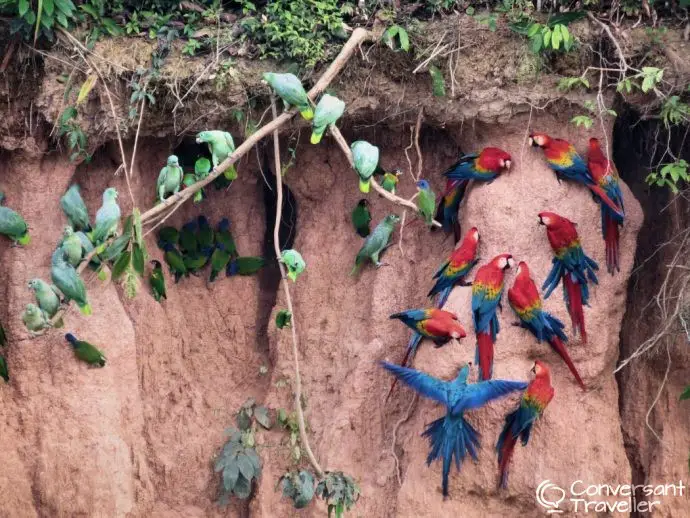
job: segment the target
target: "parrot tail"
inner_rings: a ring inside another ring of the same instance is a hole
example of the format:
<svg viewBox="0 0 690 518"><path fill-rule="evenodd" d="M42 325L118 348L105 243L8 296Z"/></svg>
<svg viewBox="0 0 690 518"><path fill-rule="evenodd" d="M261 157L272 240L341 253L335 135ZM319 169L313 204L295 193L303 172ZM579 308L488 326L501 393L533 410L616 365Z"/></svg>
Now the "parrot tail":
<svg viewBox="0 0 690 518"><path fill-rule="evenodd" d="M447 301L453 289L453 286L448 286L450 287L443 288L441 292L439 293L436 305L436 309L437 308L441 310Z"/></svg>
<svg viewBox="0 0 690 518"><path fill-rule="evenodd" d="M455 456L455 463L458 471L468 451L473 459L477 461L477 451L480 447L479 434L462 415L455 417L448 414L432 422L423 433L423 437L429 437L431 449L426 461L428 466L438 458L443 456L443 465L442 488L444 497L448 497L448 485L450 469L453 456Z"/></svg>
<svg viewBox="0 0 690 518"><path fill-rule="evenodd" d="M302 116L305 120L309 121L313 119L314 113L312 108L311 107L307 107L300 110L301 117Z"/></svg>
<svg viewBox="0 0 690 518"><path fill-rule="evenodd" d="M421 334L414 331L408 343L407 349L404 357L400 365L406 367L412 362L416 354L417 348L422 338ZM395 387L399 378L395 377L387 395L385 401L387 402Z"/></svg>
<svg viewBox="0 0 690 518"><path fill-rule="evenodd" d="M619 239L620 235L619 230L619 226L614 218L604 206L601 207L603 228L602 229L605 242L607 270L612 276L616 271L620 271L619 260Z"/></svg>
<svg viewBox="0 0 690 518"><path fill-rule="evenodd" d="M85 303L87 304L79 304L79 308L81 313L86 316L88 316L92 314L92 309L89 303Z"/></svg>
<svg viewBox="0 0 690 518"><path fill-rule="evenodd" d="M369 193L370 189L370 180L361 180L360 178L359 184L359 188L362 193Z"/></svg>
<svg viewBox="0 0 690 518"><path fill-rule="evenodd" d="M479 364L480 380L483 381L490 380L492 376L494 353L494 344L492 338L491 333L487 332L481 332L476 334L477 341L475 361Z"/></svg>
<svg viewBox="0 0 690 518"><path fill-rule="evenodd" d="M583 344L587 344L587 339L582 301L582 285L573 279L571 274L567 273L562 279L566 297L566 304L571 318L574 334L579 332L581 336Z"/></svg>
<svg viewBox="0 0 690 518"><path fill-rule="evenodd" d="M508 470L510 463L518 437L513 434L512 429L515 427L518 416L519 409L509 413L506 417L504 427L497 442L496 448L498 455L498 461L500 477L499 484L499 488L507 488Z"/></svg>
<svg viewBox="0 0 690 518"><path fill-rule="evenodd" d="M223 174L225 178L226 179L230 181L237 179L238 175L238 174L234 166L235 165L230 165L224 172Z"/></svg>
<svg viewBox="0 0 690 518"><path fill-rule="evenodd" d="M624 213L610 197L606 193L601 187L595 184L587 185L594 195L614 213L614 215L619 222L622 222L624 218Z"/></svg>
<svg viewBox="0 0 690 518"><path fill-rule="evenodd" d="M316 144L320 143L321 140L323 135L323 131L320 132L315 129L314 131L313 129L311 136L310 141L312 144Z"/></svg>
<svg viewBox="0 0 690 518"><path fill-rule="evenodd" d="M564 361L575 378L582 389L582 390L586 390L586 387L583 381L569 355L565 345L559 337L553 336L548 342L552 348Z"/></svg>
<svg viewBox="0 0 690 518"><path fill-rule="evenodd" d="M26 246L30 243L31 239L29 233L27 232L17 240L20 245Z"/></svg>

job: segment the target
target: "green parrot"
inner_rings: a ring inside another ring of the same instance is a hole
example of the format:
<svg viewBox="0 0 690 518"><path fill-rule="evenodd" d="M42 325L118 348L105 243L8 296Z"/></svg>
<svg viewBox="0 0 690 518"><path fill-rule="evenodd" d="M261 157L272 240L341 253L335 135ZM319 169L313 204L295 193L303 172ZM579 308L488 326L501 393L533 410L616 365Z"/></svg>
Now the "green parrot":
<svg viewBox="0 0 690 518"><path fill-rule="evenodd" d="M0 322L0 346L5 347L7 344L7 337L4 328Z"/></svg>
<svg viewBox="0 0 690 518"><path fill-rule="evenodd" d="M400 217L394 214L389 214L377 225L373 231L367 238L356 256L355 263L350 275L355 275L363 263L369 258L375 264L377 268L385 265L379 261L380 255L388 246L389 241L397 223L400 221Z"/></svg>
<svg viewBox="0 0 690 518"><path fill-rule="evenodd" d="M351 144L351 149L353 156L354 167L359 177L359 188L362 193L368 193L370 189L370 184L371 178L377 168L379 157L379 149L365 141L357 141Z"/></svg>
<svg viewBox="0 0 690 518"><path fill-rule="evenodd" d="M351 217L352 223L358 235L365 238L370 234L370 225L372 217L369 208L369 201L363 198L358 203L352 212Z"/></svg>
<svg viewBox="0 0 690 518"><path fill-rule="evenodd" d="M211 170L211 162L205 156L200 158L195 161L195 173L192 175L185 175L185 178L189 177L192 179L192 183L199 181L207 177ZM205 190L203 188L194 193L193 202L198 204L205 198ZM216 178L217 181L221 178L226 181L225 176ZM191 183L185 183L188 187Z"/></svg>
<svg viewBox="0 0 690 518"><path fill-rule="evenodd" d="M215 237L216 241L222 244L224 248L229 254L231 258L237 258L239 254L238 254L236 245L230 229L230 223L228 218L223 218L219 223L216 230Z"/></svg>
<svg viewBox="0 0 690 518"><path fill-rule="evenodd" d="M76 184L72 184L62 197L60 201L61 206L69 222L75 230L82 230L87 232L91 231L88 210L80 194L80 187Z"/></svg>
<svg viewBox="0 0 690 518"><path fill-rule="evenodd" d="M96 215L95 226L90 236L91 241L94 245L98 245L104 242L110 237L116 235L118 225L120 220L121 214L120 208L117 202L118 193L115 188L110 187L105 190L102 196L103 202Z"/></svg>
<svg viewBox="0 0 690 518"><path fill-rule="evenodd" d="M7 363L5 358L1 355L0 356L0 377L2 377L5 382L5 383L9 383L9 375Z"/></svg>
<svg viewBox="0 0 690 518"><path fill-rule="evenodd" d="M80 360L92 366L104 367L106 363L106 358L101 351L91 344L85 341L78 340L73 334L67 333L65 336L66 340L72 345L75 356Z"/></svg>
<svg viewBox="0 0 690 518"><path fill-rule="evenodd" d="M159 201L163 202L167 194L177 194L179 191L181 186L183 174L182 168L180 167L178 157L175 155L170 155L167 160L167 164L160 171L157 183L157 192Z"/></svg>
<svg viewBox="0 0 690 518"><path fill-rule="evenodd" d="M345 109L345 103L336 97L332 96L328 94L324 94L316 107L312 124L312 132L310 140L312 144L318 144L321 140L325 131L330 125L335 123L342 115Z"/></svg>
<svg viewBox="0 0 690 518"><path fill-rule="evenodd" d="M52 318L58 312L60 305L60 295L56 287L49 284L39 278L34 278L29 281L28 284L29 289L33 291L37 302L40 309L46 313L49 318Z"/></svg>
<svg viewBox="0 0 690 518"><path fill-rule="evenodd" d="M195 252L190 255L183 255L183 261L185 266L187 270L187 274L196 272L204 268L209 261L210 256L196 252Z"/></svg>
<svg viewBox="0 0 690 518"><path fill-rule="evenodd" d="M215 241L214 232L207 219L205 216L202 215L197 218L197 228L198 228L196 236L199 249L202 254L209 255L213 253Z"/></svg>
<svg viewBox="0 0 690 518"><path fill-rule="evenodd" d="M157 260L152 260L151 263L153 267L149 277L149 283L151 287L154 298L157 302L160 302L161 298L167 299L165 281L161 263Z"/></svg>
<svg viewBox="0 0 690 518"><path fill-rule="evenodd" d="M4 234L10 238L16 243L26 246L30 243L30 238L27 225L24 219L15 211L5 206L0 206L0 234ZM5 199L4 193L0 191L0 203Z"/></svg>
<svg viewBox="0 0 690 518"><path fill-rule="evenodd" d="M212 161L214 168L224 161L229 156L234 152L235 148L233 137L230 133L218 130L203 131L198 134L196 138L196 143L207 143L212 154ZM237 179L237 172L233 164L223 173L226 179L231 181Z"/></svg>
<svg viewBox="0 0 690 518"><path fill-rule="evenodd" d="M64 227L65 228L63 233L64 237L60 246L62 247L65 256L70 264L76 268L80 262L83 256L83 248L82 241L78 235L77 236L70 225Z"/></svg>
<svg viewBox="0 0 690 518"><path fill-rule="evenodd" d="M92 310L87 298L86 288L84 283L75 269L67 262L62 254L53 254L51 270L51 278L53 282L63 295L67 301L74 300L79 307L81 313L87 316L91 314Z"/></svg>
<svg viewBox="0 0 690 518"><path fill-rule="evenodd" d="M263 74L263 78L284 102L285 104L297 107L304 119L308 121L313 119L314 115L311 103L303 86L299 79L294 74L288 73L281 74L268 72Z"/></svg>
<svg viewBox="0 0 690 518"><path fill-rule="evenodd" d="M42 332L45 328L50 327L50 324L47 315L39 307L32 303L28 303L22 316L22 321L33 337L43 333Z"/></svg>
<svg viewBox="0 0 690 518"><path fill-rule="evenodd" d="M176 246L179 240L179 231L175 228L171 226L166 226L161 229L158 233L158 239L157 244L160 249L163 249L166 243Z"/></svg>
<svg viewBox="0 0 690 518"><path fill-rule="evenodd" d="M181 252L187 255L197 254L199 248L196 234L197 226L196 222L192 221L185 224L180 231L178 244Z"/></svg>
<svg viewBox="0 0 690 518"><path fill-rule="evenodd" d="M299 274L300 274L306 269L306 264L300 253L293 249L282 250L280 261L287 267L288 273L288 277L295 282Z"/></svg>
<svg viewBox="0 0 690 518"><path fill-rule="evenodd" d="M382 184L383 189L395 195L397 185L399 181L399 177L402 173L401 169L396 168L390 172L384 172Z"/></svg>
<svg viewBox="0 0 690 518"><path fill-rule="evenodd" d="M427 180L420 180L416 183L418 190L417 205L419 213L424 219L426 224L430 227L433 223L436 205L436 195L431 189Z"/></svg>
<svg viewBox="0 0 690 518"><path fill-rule="evenodd" d="M183 275L188 275L188 273L183 256L171 243L166 243L163 248L165 252L164 257L165 262L168 264L171 274L174 275L176 284Z"/></svg>
<svg viewBox="0 0 690 518"><path fill-rule="evenodd" d="M230 255L221 242L216 244L210 259L211 265L211 272L209 280L210 282L214 282L220 272L222 272L226 267L231 258Z"/></svg>
<svg viewBox="0 0 690 518"><path fill-rule="evenodd" d="M94 249L94 245L88 237L83 231L79 231L74 234L80 239L82 247L82 252L84 257L91 253ZM101 262L98 256L94 255L90 260L90 265L94 266L98 266Z"/></svg>
<svg viewBox="0 0 690 518"><path fill-rule="evenodd" d="M227 266L226 271L226 275L229 276L239 275L244 276L252 275L259 271L265 264L265 259L262 257L245 256L243 257L235 257Z"/></svg>

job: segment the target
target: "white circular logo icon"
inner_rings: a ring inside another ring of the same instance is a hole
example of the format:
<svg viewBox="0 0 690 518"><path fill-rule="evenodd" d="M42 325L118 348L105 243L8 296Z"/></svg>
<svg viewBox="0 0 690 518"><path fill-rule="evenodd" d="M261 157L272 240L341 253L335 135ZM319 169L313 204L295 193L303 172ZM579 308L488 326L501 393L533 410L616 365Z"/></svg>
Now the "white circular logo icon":
<svg viewBox="0 0 690 518"><path fill-rule="evenodd" d="M545 479L536 489L536 498L538 503L542 506L547 509L547 513L551 514L554 513L563 513L563 510L559 509L559 506L565 498L566 494L564 490L550 481Z"/></svg>

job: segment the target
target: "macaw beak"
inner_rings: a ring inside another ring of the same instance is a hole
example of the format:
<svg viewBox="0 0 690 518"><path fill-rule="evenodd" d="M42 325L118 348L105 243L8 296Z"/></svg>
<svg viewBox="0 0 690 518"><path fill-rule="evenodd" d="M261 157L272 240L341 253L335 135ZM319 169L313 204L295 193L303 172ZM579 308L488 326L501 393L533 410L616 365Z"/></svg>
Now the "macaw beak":
<svg viewBox="0 0 690 518"><path fill-rule="evenodd" d="M514 264L514 261L512 257L509 257L507 260L506 266L505 268L506 270L512 268Z"/></svg>
<svg viewBox="0 0 690 518"><path fill-rule="evenodd" d="M536 375L536 361L533 365L532 369L531 367L531 372Z"/></svg>
<svg viewBox="0 0 690 518"><path fill-rule="evenodd" d="M203 142L198 136L195 140L195 141L197 144L201 144Z"/></svg>
<svg viewBox="0 0 690 518"><path fill-rule="evenodd" d="M510 170L511 166L511 160L506 160L504 166L507 171Z"/></svg>
<svg viewBox="0 0 690 518"><path fill-rule="evenodd" d="M538 224L543 225L545 225L541 216L538 216Z"/></svg>

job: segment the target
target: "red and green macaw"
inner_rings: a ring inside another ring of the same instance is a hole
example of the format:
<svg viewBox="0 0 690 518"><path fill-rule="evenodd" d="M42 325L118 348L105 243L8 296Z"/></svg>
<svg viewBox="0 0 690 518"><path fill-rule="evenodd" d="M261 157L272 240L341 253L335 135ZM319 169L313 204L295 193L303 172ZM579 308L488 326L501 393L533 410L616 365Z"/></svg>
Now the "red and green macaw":
<svg viewBox="0 0 690 518"><path fill-rule="evenodd" d="M460 240L461 234L458 218L459 206L463 198L470 180L485 182L491 182L503 171L510 169L511 163L511 155L499 148L487 147L478 154L463 155L459 161L446 170L443 174L447 179L446 187L438 203L436 218L443 226L445 232L453 231L456 243Z"/></svg>
<svg viewBox="0 0 690 518"><path fill-rule="evenodd" d="M497 442L496 448L498 455L500 478L499 486L503 488L507 488L508 469L517 440L520 438L523 446L527 446L534 423L543 413L546 407L554 396L554 390L551 383L550 368L538 359L531 370L535 375L534 379L530 382L522 397L518 408L506 416L504 427Z"/></svg>
<svg viewBox="0 0 690 518"><path fill-rule="evenodd" d="M559 181L563 178L585 185L590 189L594 197L607 207L622 220L623 216L621 210L600 185L596 183L582 158L578 154L572 144L565 140L552 138L544 133L531 133L529 137L529 144L543 149L548 165L556 174Z"/></svg>
<svg viewBox="0 0 690 518"><path fill-rule="evenodd" d="M529 268L525 262L519 262L517 269L517 275L512 287L508 291L509 304L520 319L520 324L515 324L528 330L537 338L538 342L547 341L552 348L564 361L584 391L585 386L567 351L565 344L567 337L563 330L564 324L554 316L542 309L542 302L536 286L530 275Z"/></svg>
<svg viewBox="0 0 690 518"><path fill-rule="evenodd" d="M615 167L606 157L602 151L598 139L590 138L589 142L588 165L589 170L595 183L604 190L611 200L615 202L620 212L624 215L624 207L622 193L619 183L619 177ZM619 227L623 222L624 217L614 212L607 205L601 204L601 217L602 233L605 240L607 269L610 274L620 270L619 261Z"/></svg>
<svg viewBox="0 0 690 518"><path fill-rule="evenodd" d="M597 285L598 281L595 272L599 267L595 261L586 255L581 245L575 224L566 218L551 212L542 212L538 215L540 224L546 225L548 239L555 256L552 260L552 269L541 288L546 291L543 298L548 298L561 279L563 280L564 297L572 323L574 333L580 332L583 343L587 343L583 306L588 304L589 293L588 286L588 279Z"/></svg>
<svg viewBox="0 0 690 518"><path fill-rule="evenodd" d="M414 331L408 343L407 349L401 365L405 366L413 361L417 349L422 337L430 338L439 348L452 339L458 339L466 337L466 331L458 320L457 315L451 312L436 308L418 309L409 310L390 315L389 319L398 319ZM391 394L397 381L394 381L390 389L387 398Z"/></svg>
<svg viewBox="0 0 690 518"><path fill-rule="evenodd" d="M456 467L460 471L461 464L468 453L477 461L477 451L480 447L479 434L464 415L466 411L480 408L489 402L504 396L514 391L527 389L528 384L522 381L504 380L481 381L473 384L467 384L470 369L468 365L463 366L455 379L451 381L444 381L417 370L381 362L383 367L423 396L438 402L446 407L446 414L430 423L422 435L429 438L431 448L426 461L428 466L437 458L442 458L442 491L444 498L448 496L449 478L450 469L454 456Z"/></svg>
<svg viewBox="0 0 690 518"><path fill-rule="evenodd" d="M492 378L494 346L499 329L499 324L495 309L500 308L504 285L504 278L505 270L509 269L513 263L512 254L502 254L497 256L490 262L479 269L472 284L472 305L473 321L477 342L475 360L479 366L480 380L487 380Z"/></svg>
<svg viewBox="0 0 690 518"><path fill-rule="evenodd" d="M477 227L472 227L463 240L451 254L447 261L442 264L433 277L436 281L434 285L428 294L429 298L438 295L436 306L441 309L445 304L453 288L458 285L467 285L464 280L465 278L478 261L476 257L480 237Z"/></svg>

